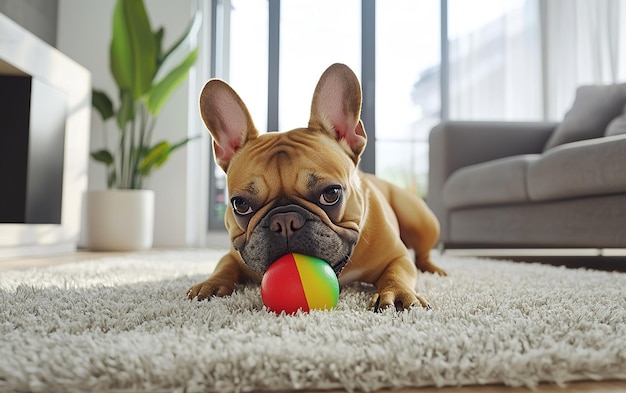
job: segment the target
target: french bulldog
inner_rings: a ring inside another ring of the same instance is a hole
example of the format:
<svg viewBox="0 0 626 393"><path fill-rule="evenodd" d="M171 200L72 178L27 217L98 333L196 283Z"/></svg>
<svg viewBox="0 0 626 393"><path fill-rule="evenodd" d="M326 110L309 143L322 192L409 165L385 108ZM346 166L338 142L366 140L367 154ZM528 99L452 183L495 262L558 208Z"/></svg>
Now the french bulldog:
<svg viewBox="0 0 626 393"><path fill-rule="evenodd" d="M263 274L276 259L287 253L299 253L323 259L333 268L341 286L354 281L374 284L375 291L367 306L376 311L391 307L402 310L415 306L430 307L415 291L418 270L446 275L430 258L430 251L439 239L439 223L422 199L375 176L359 172L358 165L367 137L360 117L362 96L359 81L351 69L344 64L333 64L322 75L314 91L308 127L284 132L273 132L260 135L243 101L227 83L218 79L208 80L200 95L200 111L203 120L213 138L213 149L216 162L226 173L230 205L225 214L225 224L231 240L231 250L222 257L211 276L188 290L187 298L200 300L230 295L239 283L260 282ZM414 262L408 249L414 249Z"/></svg>

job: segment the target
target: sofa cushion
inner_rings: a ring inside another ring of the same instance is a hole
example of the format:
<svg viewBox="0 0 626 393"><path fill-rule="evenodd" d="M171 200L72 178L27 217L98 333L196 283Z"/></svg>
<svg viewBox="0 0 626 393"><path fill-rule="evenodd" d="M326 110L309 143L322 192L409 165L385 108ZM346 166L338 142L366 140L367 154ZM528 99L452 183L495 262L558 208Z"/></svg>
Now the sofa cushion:
<svg viewBox="0 0 626 393"><path fill-rule="evenodd" d="M529 201L526 182L527 167L533 162L539 159L540 155L536 154L528 154L509 157L494 160L461 168L453 173L446 182L443 188L443 201L448 208L454 208L470 206L516 203Z"/></svg>
<svg viewBox="0 0 626 393"><path fill-rule="evenodd" d="M601 195L626 192L626 135L616 135L562 145L550 150L542 155L540 159L531 163L528 169L528 192L532 201L540 201Z"/></svg>
<svg viewBox="0 0 626 393"><path fill-rule="evenodd" d="M566 143L595 138L603 136L609 122L621 113L626 103L626 84L618 84L614 85L601 85L581 86L577 88L574 102L571 108L566 114L563 120L553 133L545 146L544 151Z"/></svg>
<svg viewBox="0 0 626 393"><path fill-rule="evenodd" d="M623 113L612 120L608 125L605 132L605 136L609 136L621 134L626 134L626 105L623 112Z"/></svg>

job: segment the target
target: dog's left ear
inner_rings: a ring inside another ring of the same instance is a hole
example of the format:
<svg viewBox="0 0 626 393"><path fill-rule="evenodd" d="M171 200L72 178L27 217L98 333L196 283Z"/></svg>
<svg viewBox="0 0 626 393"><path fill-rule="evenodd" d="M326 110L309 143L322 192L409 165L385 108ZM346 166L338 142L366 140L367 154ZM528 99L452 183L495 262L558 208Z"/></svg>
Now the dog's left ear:
<svg viewBox="0 0 626 393"><path fill-rule="evenodd" d="M366 145L366 134L360 117L362 98L360 85L357 77L349 67L343 64L336 63L332 65L322 74L314 92L309 123L309 128L322 130L328 133L345 146L348 154L352 157L356 165Z"/></svg>

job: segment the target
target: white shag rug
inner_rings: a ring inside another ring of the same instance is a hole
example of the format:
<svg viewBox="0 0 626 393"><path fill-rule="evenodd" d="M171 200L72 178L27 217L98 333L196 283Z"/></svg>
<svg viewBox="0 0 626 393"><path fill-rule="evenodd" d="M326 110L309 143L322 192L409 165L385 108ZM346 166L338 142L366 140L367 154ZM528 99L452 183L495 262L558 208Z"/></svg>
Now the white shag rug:
<svg viewBox="0 0 626 393"><path fill-rule="evenodd" d="M434 310L416 309L401 313L390 311L377 314L365 309L372 287L358 284L343 288L335 310L319 311L292 316L276 315L263 309L258 287L242 287L232 296L207 302L189 301L184 297L189 286L206 278L223 252L206 250L156 252L0 273L0 392L152 391L205 392L335 389L371 391L384 388L500 383L533 387L543 381L561 384L578 380L626 379L626 274L568 269L542 265L442 256L434 259L449 272L449 277L421 274L417 290L432 303Z"/></svg>

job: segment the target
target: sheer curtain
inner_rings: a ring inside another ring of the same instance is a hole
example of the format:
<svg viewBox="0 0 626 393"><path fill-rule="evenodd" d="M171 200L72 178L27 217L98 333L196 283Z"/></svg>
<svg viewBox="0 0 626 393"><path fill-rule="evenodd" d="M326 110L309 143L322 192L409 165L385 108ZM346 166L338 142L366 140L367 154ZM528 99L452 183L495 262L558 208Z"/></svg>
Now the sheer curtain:
<svg viewBox="0 0 626 393"><path fill-rule="evenodd" d="M449 10L448 23L450 86L449 96L450 102L450 118L456 120L537 120L542 118L543 106L542 100L541 53L541 28L537 0L449 0Z"/></svg>
<svg viewBox="0 0 626 393"><path fill-rule="evenodd" d="M449 19L450 118L461 120L560 120L572 104L577 86L587 84L609 84L626 82L626 22L626 0L477 0L470 2L463 0L449 0Z"/></svg>
<svg viewBox="0 0 626 393"><path fill-rule="evenodd" d="M540 7L542 16L543 34L545 117L552 120L560 120L573 102L576 87L585 84L608 84L626 82L626 76L624 60L626 56L626 29L620 21L620 15L624 16L626 5L625 0L540 0Z"/></svg>

